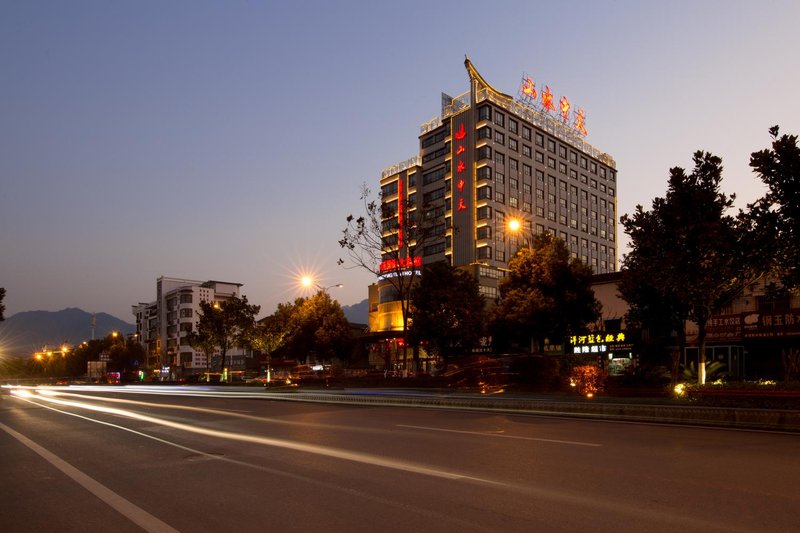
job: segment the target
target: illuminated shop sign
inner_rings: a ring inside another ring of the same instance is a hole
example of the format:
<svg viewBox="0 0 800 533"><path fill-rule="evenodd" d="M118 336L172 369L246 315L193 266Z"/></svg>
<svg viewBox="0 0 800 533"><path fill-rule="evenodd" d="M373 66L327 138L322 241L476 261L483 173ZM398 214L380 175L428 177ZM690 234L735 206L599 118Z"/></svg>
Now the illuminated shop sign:
<svg viewBox="0 0 800 533"><path fill-rule="evenodd" d="M611 350L618 349L620 343L626 343L626 336L624 332L600 332L596 333L583 335L574 335L569 337L569 343L573 346L572 353L580 354L605 353Z"/></svg>
<svg viewBox="0 0 800 533"><path fill-rule="evenodd" d="M754 312L715 316L709 320L706 332L706 339L712 341L732 341L750 338L764 338L800 336L800 309L794 308L781 312L764 313Z"/></svg>
<svg viewBox="0 0 800 533"><path fill-rule="evenodd" d="M465 127L464 122L461 122L459 129L455 132L454 137L456 141L454 151L456 167L456 174L458 178L457 182L456 211L466 211L468 207L467 203L464 197L464 187L465 185L464 174L467 170L466 164L463 158L466 151L465 147L467 134Z"/></svg>
<svg viewBox="0 0 800 533"><path fill-rule="evenodd" d="M537 91L535 82L533 78L524 74L522 80L519 92L519 100L526 105L545 114L553 114L557 113L560 117L564 125L571 127L574 131L583 136L587 135L586 124L586 116L585 112L582 108L574 109L568 98L563 95L558 102L559 106L557 110L553 101L554 97L552 92L549 86L545 85L543 90Z"/></svg>

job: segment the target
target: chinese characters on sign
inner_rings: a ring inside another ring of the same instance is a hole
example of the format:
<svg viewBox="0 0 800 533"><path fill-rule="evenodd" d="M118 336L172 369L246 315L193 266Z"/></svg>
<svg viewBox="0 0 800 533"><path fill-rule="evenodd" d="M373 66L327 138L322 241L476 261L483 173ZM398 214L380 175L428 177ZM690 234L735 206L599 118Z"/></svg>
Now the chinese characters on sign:
<svg viewBox="0 0 800 533"><path fill-rule="evenodd" d="M598 333L579 335L574 335L569 337L569 341L573 348L573 354L579 354L604 353L610 350L609 344L616 343L623 343L627 340L624 332L600 332Z"/></svg>
<svg viewBox="0 0 800 533"><path fill-rule="evenodd" d="M414 257L409 257L397 259L389 259L382 262L379 268L380 272L386 272L398 269L422 268L422 258L416 256Z"/></svg>
<svg viewBox="0 0 800 533"><path fill-rule="evenodd" d="M468 207L464 197L465 175L464 174L467 170L467 166L463 158L466 151L466 140L467 134L464 123L462 121L459 128L454 135L454 139L456 140L454 153L454 161L456 165L456 174L458 178L457 182L457 211L466 211Z"/></svg>
<svg viewBox="0 0 800 533"><path fill-rule="evenodd" d="M545 85L544 89L537 93L535 81L527 75L523 75L519 93L519 100L523 103L529 106L537 109L544 113L551 113L556 112L556 107L553 101L554 97L549 86ZM586 117L585 112L581 107L577 111L573 110L572 106L566 96L562 96L559 102L559 111L563 124L571 127L578 133L584 136L587 134L586 125ZM570 123L570 112L574 116L573 120Z"/></svg>

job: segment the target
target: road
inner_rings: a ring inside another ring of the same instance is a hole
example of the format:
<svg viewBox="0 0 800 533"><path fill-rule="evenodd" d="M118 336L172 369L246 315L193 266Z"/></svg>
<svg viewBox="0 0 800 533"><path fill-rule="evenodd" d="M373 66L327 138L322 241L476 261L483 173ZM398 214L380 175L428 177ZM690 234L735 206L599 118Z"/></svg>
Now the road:
<svg viewBox="0 0 800 533"><path fill-rule="evenodd" d="M312 531L671 531L800 531L800 439L798 435L598 421L409 408L344 406L259 399L221 397L216 391L187 396L184 389L72 388L0 396L0 478L3 484L0 513L4 531Z"/></svg>

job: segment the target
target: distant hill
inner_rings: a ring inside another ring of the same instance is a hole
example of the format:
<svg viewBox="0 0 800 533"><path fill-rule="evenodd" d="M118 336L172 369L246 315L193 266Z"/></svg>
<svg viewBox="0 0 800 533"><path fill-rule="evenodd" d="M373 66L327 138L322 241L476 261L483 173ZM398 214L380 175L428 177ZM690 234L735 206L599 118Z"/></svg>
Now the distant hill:
<svg viewBox="0 0 800 533"><path fill-rule="evenodd" d="M369 306L368 299L367 299L355 304L347 306L342 306L343 311L348 321L352 323L368 324L368 318Z"/></svg>
<svg viewBox="0 0 800 533"><path fill-rule="evenodd" d="M68 308L57 312L43 311L32 311L16 313L0 323L0 351L8 355L27 356L47 345L53 347L58 346L65 342L74 345L91 338L91 313L75 308ZM135 326L106 313L96 313L95 339L102 337L113 331L129 334L135 332Z"/></svg>

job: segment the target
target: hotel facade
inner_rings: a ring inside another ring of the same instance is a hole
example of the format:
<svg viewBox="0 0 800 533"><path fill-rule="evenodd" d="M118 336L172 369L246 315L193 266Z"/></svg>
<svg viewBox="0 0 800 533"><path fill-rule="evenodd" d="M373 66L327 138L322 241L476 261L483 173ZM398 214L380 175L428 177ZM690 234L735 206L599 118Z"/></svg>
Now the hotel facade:
<svg viewBox="0 0 800 533"><path fill-rule="evenodd" d="M539 85L530 77L524 75L516 98L492 87L466 58L465 64L470 86L468 91L454 98L442 93L441 115L421 125L418 155L383 171L380 182L383 223L384 259L391 269L408 256L408 269L439 261L470 271L478 280L481 293L490 301L499 297L498 287L510 260L531 235L549 232L564 240L572 256L589 265L597 275L616 271L617 260L616 221L617 170L614 158L585 141L587 118L582 109L575 108L566 97L556 97L548 85ZM370 287L370 332L388 332L403 329L392 284L380 280ZM410 218L431 229L423 242L402 238L403 221ZM518 221L519 231L509 230L511 220Z"/></svg>

